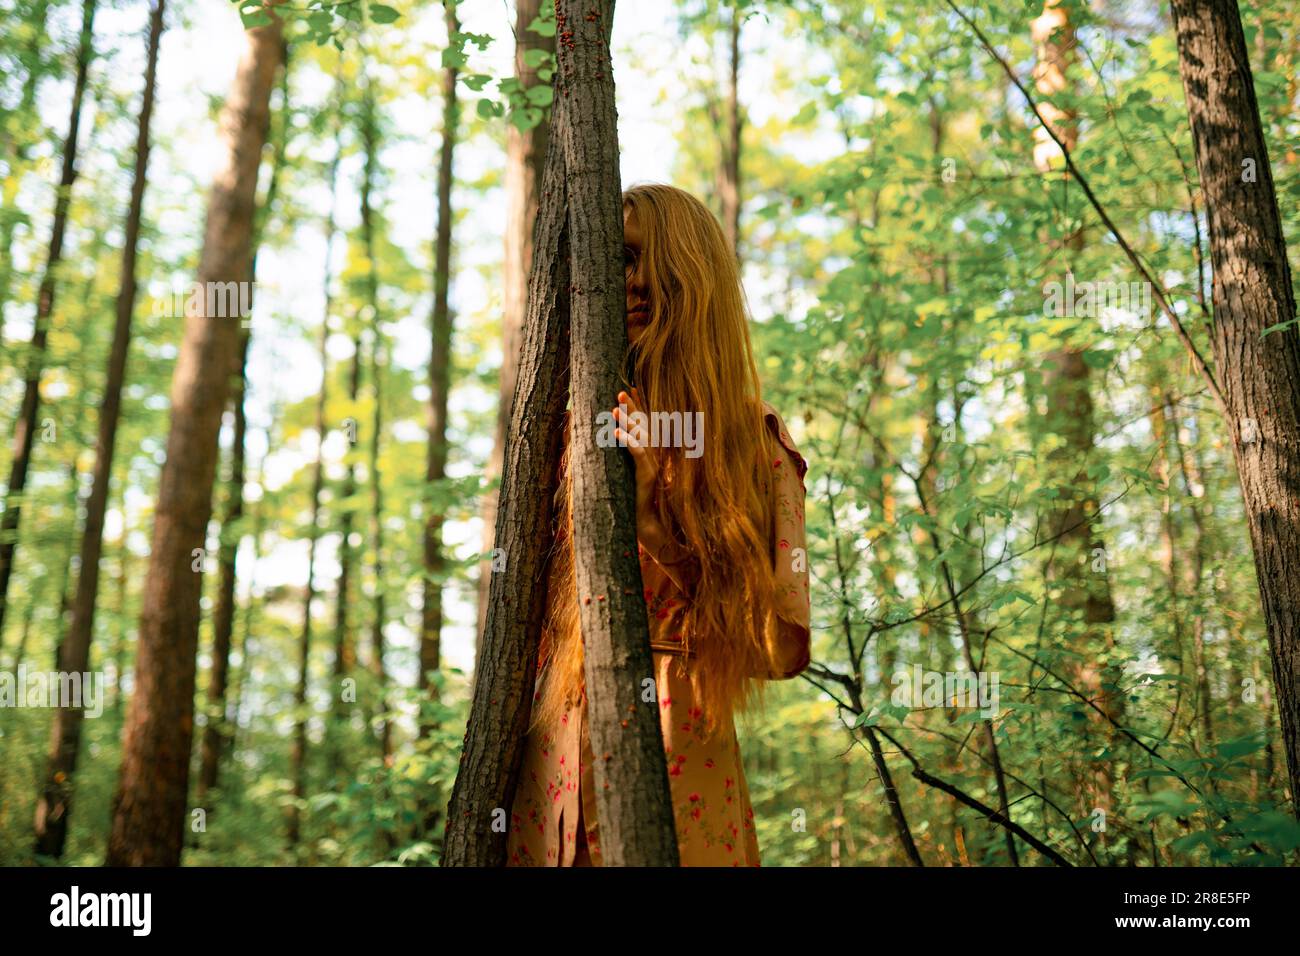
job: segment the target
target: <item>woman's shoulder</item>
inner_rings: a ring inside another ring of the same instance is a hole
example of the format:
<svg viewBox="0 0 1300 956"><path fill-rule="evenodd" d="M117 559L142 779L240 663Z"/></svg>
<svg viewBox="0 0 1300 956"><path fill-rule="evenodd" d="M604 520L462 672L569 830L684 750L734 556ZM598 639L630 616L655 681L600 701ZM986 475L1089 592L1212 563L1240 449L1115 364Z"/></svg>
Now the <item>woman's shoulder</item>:
<svg viewBox="0 0 1300 956"><path fill-rule="evenodd" d="M768 429L779 443L791 456L797 466L799 478L803 479L808 469L807 463L795 444L782 417L775 407L765 400L761 402L764 419Z"/></svg>

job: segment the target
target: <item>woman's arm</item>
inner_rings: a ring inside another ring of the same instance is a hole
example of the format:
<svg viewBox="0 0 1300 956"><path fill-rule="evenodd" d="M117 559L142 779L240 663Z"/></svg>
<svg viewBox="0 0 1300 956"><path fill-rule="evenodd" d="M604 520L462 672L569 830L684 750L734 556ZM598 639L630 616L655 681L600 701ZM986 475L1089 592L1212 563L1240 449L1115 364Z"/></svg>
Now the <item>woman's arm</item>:
<svg viewBox="0 0 1300 956"><path fill-rule="evenodd" d="M775 451L770 463L773 473L773 504L772 545L773 567L776 583L776 618L772 632L767 635L768 679L781 680L794 678L810 664L810 598L805 521L806 488L803 480L809 466L796 448L780 416L772 407L765 404L765 423L775 439Z"/></svg>

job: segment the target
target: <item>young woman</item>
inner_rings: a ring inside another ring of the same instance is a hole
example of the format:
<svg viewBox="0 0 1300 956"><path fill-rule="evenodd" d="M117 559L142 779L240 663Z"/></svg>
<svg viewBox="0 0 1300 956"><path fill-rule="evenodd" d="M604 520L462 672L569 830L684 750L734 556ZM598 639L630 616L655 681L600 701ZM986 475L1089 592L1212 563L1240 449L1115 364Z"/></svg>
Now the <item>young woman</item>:
<svg viewBox="0 0 1300 956"><path fill-rule="evenodd" d="M700 201L674 186L636 185L624 194L627 322L634 382L615 399L632 411L678 412L704 424L702 449L667 445L617 408L618 436L629 449L636 467L637 531L661 719L681 863L690 866L759 865L759 851L733 716L761 696L761 681L793 678L809 664L810 607L805 548L803 478L807 468L776 411L761 400L737 264L716 219ZM550 585L533 716L510 822L508 857L510 865L600 865L601 859L571 540L567 430L557 499L557 538L550 562Z"/></svg>

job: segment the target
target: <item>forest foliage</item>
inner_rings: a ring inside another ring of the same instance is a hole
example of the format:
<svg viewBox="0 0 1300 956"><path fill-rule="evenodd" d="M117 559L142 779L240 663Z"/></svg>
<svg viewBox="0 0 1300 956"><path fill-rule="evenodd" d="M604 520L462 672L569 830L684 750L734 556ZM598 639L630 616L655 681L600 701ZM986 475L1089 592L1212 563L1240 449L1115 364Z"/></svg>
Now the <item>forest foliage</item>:
<svg viewBox="0 0 1300 956"><path fill-rule="evenodd" d="M729 31L738 23L740 251L764 396L782 413L810 467L806 480L814 665L738 725L765 865L1103 865L1289 864L1300 847L1263 616L1230 434L1186 347L1000 64L947 4L858 0L664 0L655 35L614 34L620 109L672 140L662 177L707 199L719 215ZM501 217L507 128L534 129L551 108L549 57L533 55L541 85L518 83L506 5L460 0L461 31L447 35L442 4L310 3L287 20L260 181L242 517L226 522L235 416L227 411L203 579L195 740L214 722L232 729L203 827L187 835L186 864L436 865L442 826L429 827L454 782L471 690L483 496L501 362ZM103 715L85 722L64 863L98 865L106 852L180 332L175 306L197 271L210 165L195 153L210 141L221 102L181 62L217 15L257 27L265 11L178 1L169 11L136 275L140 283L109 497L90 665L108 681ZM116 297L140 97L148 5L104 2L95 25L77 166L41 377L41 405L0 646L0 667L53 669L71 614ZM1063 2L1076 42L1051 101L1072 138L1072 161L1204 355L1212 354L1208 232L1168 5ZM18 420L57 187L84 4L70 0L0 0L0 311L0 423ZM1293 276L1300 262L1300 18L1292 0L1239 6ZM460 114L454 187L447 477L428 481L426 420L440 86L444 68L459 69ZM32 822L46 768L49 709L0 707L0 864L35 863ZM956 3L1031 90L1045 47L1032 33L1043 3ZM419 676L426 521L443 516L444 661L425 687ZM219 559L238 554L231 676L223 708L206 709ZM306 702L296 704L309 540L319 534ZM973 670L991 678L992 702L955 699L950 677ZM637 125L619 132L624 155L665 150ZM295 796L293 737L306 729L305 793ZM890 813L882 766L905 813L912 853ZM351 699L338 683L337 649L350 656ZM350 591L337 589L344 555L353 555ZM285 841L289 808L301 819L301 840ZM311 507L316 460L323 462L318 514ZM989 819L1006 806L1020 836ZM543 12L531 29L553 36L556 24ZM370 234L359 207L369 181ZM236 49L213 60L233 74ZM6 430L0 480L13 459Z"/></svg>

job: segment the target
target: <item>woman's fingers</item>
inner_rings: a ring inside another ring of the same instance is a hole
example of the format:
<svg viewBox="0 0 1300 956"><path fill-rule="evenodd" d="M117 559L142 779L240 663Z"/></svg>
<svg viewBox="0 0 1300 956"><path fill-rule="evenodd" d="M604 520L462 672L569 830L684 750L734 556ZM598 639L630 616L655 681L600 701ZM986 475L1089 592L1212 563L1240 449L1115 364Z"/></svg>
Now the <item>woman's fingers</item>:
<svg viewBox="0 0 1300 956"><path fill-rule="evenodd" d="M648 435L644 424L636 425L629 419L629 415L620 407L616 407L613 411L616 422L623 426L623 430L633 435L640 444L647 446L649 445Z"/></svg>

